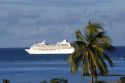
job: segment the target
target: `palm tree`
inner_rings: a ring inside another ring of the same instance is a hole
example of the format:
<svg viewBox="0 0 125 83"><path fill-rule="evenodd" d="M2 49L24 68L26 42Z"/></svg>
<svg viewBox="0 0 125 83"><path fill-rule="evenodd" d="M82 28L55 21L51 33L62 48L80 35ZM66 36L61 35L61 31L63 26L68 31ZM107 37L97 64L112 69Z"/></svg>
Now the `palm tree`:
<svg viewBox="0 0 125 83"><path fill-rule="evenodd" d="M105 61L106 59L109 63L111 67L113 67L113 63L109 56L106 54L106 50L111 51L113 50L113 46L111 45L111 41L110 37L106 35L104 30L101 24L97 23L93 23L89 22L85 29L85 34L83 35L79 29L76 32L76 36L77 40L73 42L73 45L75 49L74 53L72 53L69 57L68 61L71 65L71 72L73 73L77 73L78 67L81 63L82 67L82 76L86 75L84 74L89 74L92 79L92 83L93 83L93 76L96 80L97 79L97 75L98 73L105 76L107 75L108 71L107 65L106 65Z"/></svg>

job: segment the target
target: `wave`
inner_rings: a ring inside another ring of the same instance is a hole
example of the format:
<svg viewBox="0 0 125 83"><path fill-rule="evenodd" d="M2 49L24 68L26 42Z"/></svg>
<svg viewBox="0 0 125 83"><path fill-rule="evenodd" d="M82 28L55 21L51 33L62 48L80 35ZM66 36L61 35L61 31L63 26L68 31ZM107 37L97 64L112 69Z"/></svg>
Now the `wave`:
<svg viewBox="0 0 125 83"><path fill-rule="evenodd" d="M121 58L110 58L113 60L125 60L125 58L123 57L119 57Z"/></svg>

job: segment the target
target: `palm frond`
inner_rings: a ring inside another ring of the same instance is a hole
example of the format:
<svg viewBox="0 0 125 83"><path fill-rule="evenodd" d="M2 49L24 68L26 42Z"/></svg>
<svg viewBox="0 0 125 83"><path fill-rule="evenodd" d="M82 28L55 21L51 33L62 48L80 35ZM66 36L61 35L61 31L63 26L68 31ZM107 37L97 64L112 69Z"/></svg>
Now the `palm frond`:
<svg viewBox="0 0 125 83"><path fill-rule="evenodd" d="M98 64L99 62L98 66L101 71L100 71L102 75L107 75L108 71L108 69L105 62L104 61L101 55L98 54L97 58L98 56ZM101 68L100 69L100 67L101 67Z"/></svg>
<svg viewBox="0 0 125 83"><path fill-rule="evenodd" d="M77 40L81 40L80 41L86 42L86 37L83 35L82 34L80 30L78 29L76 32L76 36Z"/></svg>
<svg viewBox="0 0 125 83"><path fill-rule="evenodd" d="M103 57L109 62L109 63L112 68L114 65L112 61L109 56L108 56L105 52Z"/></svg>
<svg viewBox="0 0 125 83"><path fill-rule="evenodd" d="M72 45L74 48L81 47L81 48L85 48L86 47L86 43L82 41L77 40L79 41L74 41Z"/></svg>
<svg viewBox="0 0 125 83"><path fill-rule="evenodd" d="M82 76L84 79L84 75L87 73L88 67L88 66L86 62L86 59L85 59L81 62L83 62L82 65Z"/></svg>
<svg viewBox="0 0 125 83"><path fill-rule="evenodd" d="M97 33L101 31L104 31L102 27L102 24L100 23L91 23L91 21L89 21L88 26L87 25L85 29L88 34L93 34Z"/></svg>

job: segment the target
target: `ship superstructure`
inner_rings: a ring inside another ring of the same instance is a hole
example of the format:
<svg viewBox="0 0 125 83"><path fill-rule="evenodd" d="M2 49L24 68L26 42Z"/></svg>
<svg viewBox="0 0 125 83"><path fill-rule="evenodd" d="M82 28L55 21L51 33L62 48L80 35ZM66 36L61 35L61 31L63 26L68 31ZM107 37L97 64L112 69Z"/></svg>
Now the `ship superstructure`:
<svg viewBox="0 0 125 83"><path fill-rule="evenodd" d="M24 50L30 54L70 54L74 52L74 48L70 45L70 43L65 40L61 41L63 42L58 42L57 44L53 45L49 45L44 42L46 41L44 41L41 43L34 44L29 48L31 49L26 49Z"/></svg>

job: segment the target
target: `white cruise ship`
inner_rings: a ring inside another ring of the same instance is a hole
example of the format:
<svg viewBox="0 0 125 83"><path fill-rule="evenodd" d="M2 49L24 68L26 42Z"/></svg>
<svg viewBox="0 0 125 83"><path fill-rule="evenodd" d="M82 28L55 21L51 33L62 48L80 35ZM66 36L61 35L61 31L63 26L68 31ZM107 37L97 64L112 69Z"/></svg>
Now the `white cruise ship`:
<svg viewBox="0 0 125 83"><path fill-rule="evenodd" d="M42 43L38 43L31 46L30 49L26 49L24 50L30 54L70 54L74 52L74 48L70 45L70 43L65 40L63 40L63 41L58 43L54 45L48 45L43 41Z"/></svg>

